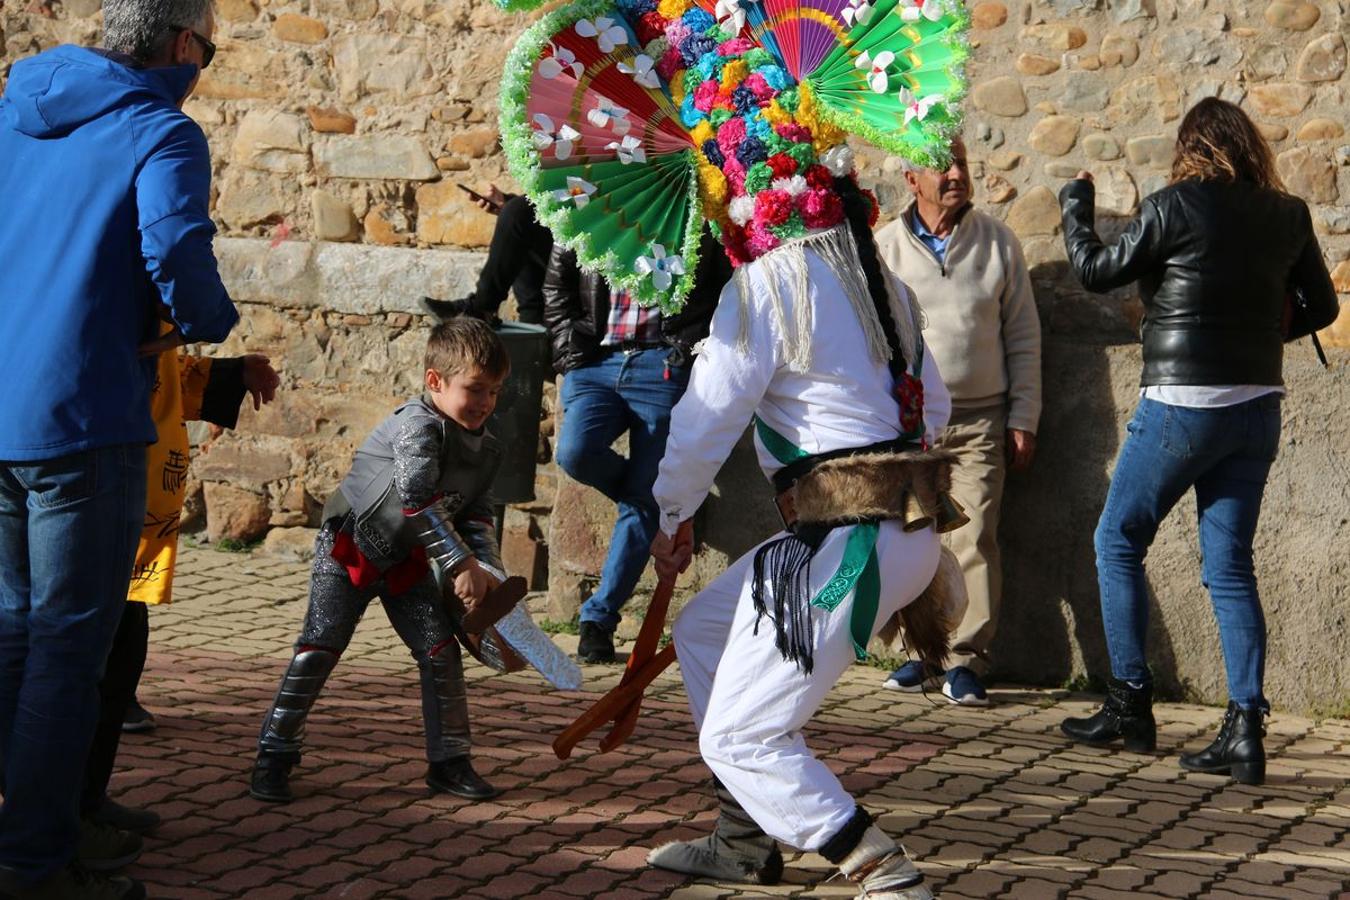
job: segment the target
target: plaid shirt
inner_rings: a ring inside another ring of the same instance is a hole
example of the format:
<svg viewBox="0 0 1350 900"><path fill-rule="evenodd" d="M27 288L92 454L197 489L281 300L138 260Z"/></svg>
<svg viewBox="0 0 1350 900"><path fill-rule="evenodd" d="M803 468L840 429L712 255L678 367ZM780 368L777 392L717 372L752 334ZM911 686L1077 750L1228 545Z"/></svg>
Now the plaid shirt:
<svg viewBox="0 0 1350 900"><path fill-rule="evenodd" d="M604 337L600 342L602 346L618 346L630 341L643 345L659 345L662 341L660 312L656 309L643 307L632 301L629 291L611 290L610 309Z"/></svg>

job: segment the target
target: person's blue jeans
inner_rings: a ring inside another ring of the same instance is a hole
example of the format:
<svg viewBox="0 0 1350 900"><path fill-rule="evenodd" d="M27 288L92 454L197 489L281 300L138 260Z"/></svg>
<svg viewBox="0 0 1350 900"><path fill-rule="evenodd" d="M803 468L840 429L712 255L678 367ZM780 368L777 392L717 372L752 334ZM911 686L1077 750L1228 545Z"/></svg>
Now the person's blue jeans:
<svg viewBox="0 0 1350 900"><path fill-rule="evenodd" d="M1150 681L1145 649L1148 620L1148 592L1143 562L1162 520L1190 487L1195 489L1203 581L1210 593L1218 623L1231 699L1246 708L1267 706L1263 693L1266 632L1253 565L1252 547L1268 473L1277 452L1281 428L1280 397L1271 394L1236 406L1208 409L1178 407L1142 398L1128 427L1095 536L1095 544L1103 621L1114 678L1135 683Z"/></svg>
<svg viewBox="0 0 1350 900"><path fill-rule="evenodd" d="M579 621L596 623L611 632L620 620L620 610L633 591L649 559L649 548L658 527L659 511L651 493L669 432L670 412L688 385L689 367L666 367L667 347L628 352L611 352L593 363L565 373L560 396L564 416L556 450L556 462L571 478L600 491L617 504L618 514L598 589L581 608ZM629 438L629 458L619 455L610 445L626 430Z"/></svg>
<svg viewBox="0 0 1350 900"><path fill-rule="evenodd" d="M98 683L123 610L146 506L146 451L143 444L99 448L39 462L0 462L0 758L4 775L4 800L0 810L0 865L22 880L37 882L63 868L74 856L78 838L78 808L85 766L99 706Z"/></svg>

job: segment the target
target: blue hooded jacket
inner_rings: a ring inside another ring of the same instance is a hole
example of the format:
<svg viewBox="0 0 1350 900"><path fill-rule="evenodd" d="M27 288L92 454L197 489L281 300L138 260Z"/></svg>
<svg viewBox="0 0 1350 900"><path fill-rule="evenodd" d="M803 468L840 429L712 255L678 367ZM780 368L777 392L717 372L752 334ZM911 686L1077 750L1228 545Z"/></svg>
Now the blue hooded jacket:
<svg viewBox="0 0 1350 900"><path fill-rule="evenodd" d="M161 304L188 342L222 342L239 317L219 277L212 249L213 224L207 214L211 167L207 142L199 126L176 107L198 70L192 66L136 69L94 50L63 46L14 63L0 107L0 461L42 460L105 445L155 442L149 399L155 371L154 358L138 356L137 347L158 333Z"/></svg>

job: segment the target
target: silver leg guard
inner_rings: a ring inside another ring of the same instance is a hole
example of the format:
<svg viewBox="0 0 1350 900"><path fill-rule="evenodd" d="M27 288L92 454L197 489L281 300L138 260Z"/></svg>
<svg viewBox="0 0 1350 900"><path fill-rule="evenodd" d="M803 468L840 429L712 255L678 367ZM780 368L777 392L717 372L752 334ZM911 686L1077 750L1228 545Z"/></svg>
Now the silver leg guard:
<svg viewBox="0 0 1350 900"><path fill-rule="evenodd" d="M293 761L298 760L303 741L305 725L309 712L338 660L338 655L328 650L310 647L296 653L283 677L276 697L264 720L259 740L259 755L288 757Z"/></svg>
<svg viewBox="0 0 1350 900"><path fill-rule="evenodd" d="M466 687L458 644L451 640L433 649L419 661L422 695L422 702L428 761L434 763L469 756L471 746Z"/></svg>

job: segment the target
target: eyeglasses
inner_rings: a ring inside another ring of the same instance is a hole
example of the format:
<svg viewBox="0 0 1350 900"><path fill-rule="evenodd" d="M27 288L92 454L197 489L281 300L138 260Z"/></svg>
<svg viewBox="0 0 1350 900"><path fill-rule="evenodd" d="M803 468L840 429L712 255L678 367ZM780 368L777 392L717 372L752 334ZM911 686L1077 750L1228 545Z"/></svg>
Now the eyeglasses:
<svg viewBox="0 0 1350 900"><path fill-rule="evenodd" d="M215 44L192 29L184 26L169 26L176 32L187 31L190 35L201 47L203 56L201 66L203 70L208 67L213 59L217 49Z"/></svg>

